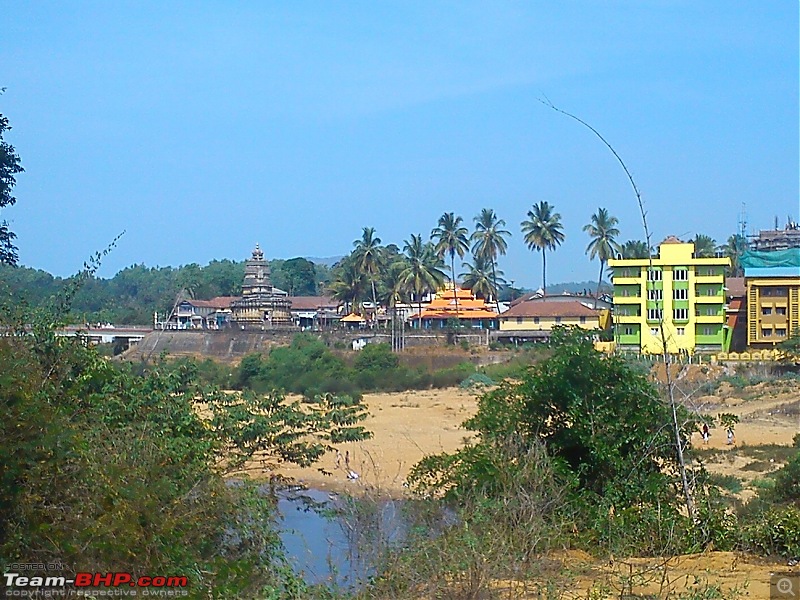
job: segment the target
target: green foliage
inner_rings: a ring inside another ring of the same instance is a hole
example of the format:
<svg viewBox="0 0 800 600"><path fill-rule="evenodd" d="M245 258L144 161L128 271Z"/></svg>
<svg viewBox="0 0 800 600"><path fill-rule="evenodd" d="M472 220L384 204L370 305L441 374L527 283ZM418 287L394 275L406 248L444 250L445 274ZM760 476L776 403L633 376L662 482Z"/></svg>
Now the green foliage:
<svg viewBox="0 0 800 600"><path fill-rule="evenodd" d="M369 435L358 423L366 416L362 406L352 399L321 395L308 404L286 401L279 395L229 394L201 384L194 362L156 363L141 374L118 368L78 341L53 335L60 318L48 313L30 313L12 305L4 307L4 326L12 335L0 337L0 454L0 557L5 562L62 562L90 570L150 574L155 572L188 573L191 591L208 587L226 597L303 597L302 587L283 560L279 538L273 527L274 501L249 482L223 478L252 457L308 465L334 443L363 439Z"/></svg>
<svg viewBox="0 0 800 600"><path fill-rule="evenodd" d="M772 500L780 503L789 502L793 502L800 506L800 452L797 452L783 467L776 472L774 476L775 484L773 490L769 495Z"/></svg>
<svg viewBox="0 0 800 600"><path fill-rule="evenodd" d="M788 506L786 507L778 507L768 510L757 518L748 523L743 532L743 536L746 547L750 550L769 555L778 555L791 558L800 557L800 509L796 506Z"/></svg>
<svg viewBox="0 0 800 600"><path fill-rule="evenodd" d="M633 372L624 360L594 351L590 334L577 328L555 330L549 356L524 370L517 381L504 381L498 388L481 396L477 414L463 425L478 433L478 441L452 454L430 455L413 468L409 480L419 492L465 501L480 493L496 499L501 490L494 486L503 470L527 468L521 458L509 458L505 449L508 439L514 439L521 449L545 446L556 477L565 486L576 511L575 517L580 523L582 543L596 550L598 544L612 552L651 553L702 546L712 534L698 530L681 514L675 492L678 485L676 455L669 429L672 414L645 374ZM679 420L688 424L681 432L684 444L694 424L683 409L679 409ZM715 505L713 515L720 518Z"/></svg>
<svg viewBox="0 0 800 600"><path fill-rule="evenodd" d="M4 132L10 131L8 118L0 113L0 209L8 206L12 206L17 202L12 193L16 182L15 176L25 171L20 163L20 158L16 153L14 147L3 139ZM16 236L9 228L7 221L0 221L0 265L17 265L17 250L13 243Z"/></svg>
<svg viewBox="0 0 800 600"><path fill-rule="evenodd" d="M539 582L531 588L545 592L551 585L555 591L561 581L551 581L552 573L547 571L547 562L539 559L552 549L564 547L572 523L566 483L560 479L542 446L521 444L519 439L509 438L496 443L493 454L482 453L480 459L492 476L482 486L470 478L460 479L458 467L448 472L456 478L442 483L457 486L463 491L458 506L451 511L434 500L420 500L412 504L413 512L409 513L408 537L402 546L387 554L369 590L370 597L403 598L493 598L493 587L499 579L525 585L533 581ZM482 448L471 446L472 451L482 452ZM555 594L540 597L560 597Z"/></svg>

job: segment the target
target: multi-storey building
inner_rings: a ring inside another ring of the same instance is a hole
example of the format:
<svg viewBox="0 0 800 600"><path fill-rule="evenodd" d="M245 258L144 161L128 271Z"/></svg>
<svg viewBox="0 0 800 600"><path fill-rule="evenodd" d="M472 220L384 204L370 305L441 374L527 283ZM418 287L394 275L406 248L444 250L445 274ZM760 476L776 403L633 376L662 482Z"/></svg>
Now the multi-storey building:
<svg viewBox="0 0 800 600"><path fill-rule="evenodd" d="M754 350L773 349L776 345L785 340L796 330L800 329L800 248L789 249L766 252L751 251L744 254L741 259L745 272L747 307L747 344L749 349Z"/></svg>
<svg viewBox="0 0 800 600"><path fill-rule="evenodd" d="M697 352L718 352L724 349L726 340L725 319L725 268L731 264L728 258L697 258L694 254L694 244L682 242L671 235L660 244L658 256L647 259L611 259L608 265L613 269L615 342L621 350L634 350L647 354L659 354L663 352L663 339L666 339L667 351L672 354L693 354ZM661 330L663 321L663 338Z"/></svg>

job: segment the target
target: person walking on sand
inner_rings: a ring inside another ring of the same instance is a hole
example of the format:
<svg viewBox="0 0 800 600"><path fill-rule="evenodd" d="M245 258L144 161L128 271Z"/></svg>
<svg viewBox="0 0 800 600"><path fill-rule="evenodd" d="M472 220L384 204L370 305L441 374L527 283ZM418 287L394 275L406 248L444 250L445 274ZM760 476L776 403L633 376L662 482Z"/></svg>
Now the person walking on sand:
<svg viewBox="0 0 800 600"><path fill-rule="evenodd" d="M735 442L734 433L733 427L729 427L727 430L727 445L734 445Z"/></svg>
<svg viewBox="0 0 800 600"><path fill-rule="evenodd" d="M709 440L710 435L709 428L707 423L704 423L702 429L702 437L705 444L707 444Z"/></svg>
<svg viewBox="0 0 800 600"><path fill-rule="evenodd" d="M345 466L348 471L350 468L350 454L348 449L345 454Z"/></svg>

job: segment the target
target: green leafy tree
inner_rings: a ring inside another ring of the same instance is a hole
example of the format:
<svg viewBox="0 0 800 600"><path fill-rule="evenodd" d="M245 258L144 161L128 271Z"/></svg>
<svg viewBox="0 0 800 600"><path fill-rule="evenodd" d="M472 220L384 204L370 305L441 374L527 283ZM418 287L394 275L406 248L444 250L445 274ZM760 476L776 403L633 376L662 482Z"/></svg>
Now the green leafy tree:
<svg viewBox="0 0 800 600"><path fill-rule="evenodd" d="M639 240L629 240L623 244L620 250L623 259L647 259L651 254L646 242Z"/></svg>
<svg viewBox="0 0 800 600"><path fill-rule="evenodd" d="M726 257L730 258L731 262L731 266L728 272L728 276L733 277L742 277L744 273L740 263L740 259L748 247L747 241L745 237L739 234L734 234L729 237L726 243L719 248Z"/></svg>
<svg viewBox="0 0 800 600"><path fill-rule="evenodd" d="M498 271L488 259L480 255L474 255L472 264L464 262L462 266L468 270L460 275L464 286L472 291L476 296L490 300L493 296L497 300L498 291L496 286L505 284L502 271Z"/></svg>
<svg viewBox="0 0 800 600"><path fill-rule="evenodd" d="M699 258L709 258L715 256L717 248L716 241L709 236L702 234L697 234L694 239L691 240L695 248L695 256Z"/></svg>
<svg viewBox="0 0 800 600"><path fill-rule="evenodd" d="M316 271L315 264L302 257L298 257L284 261L281 268L284 279L287 293L292 296L315 296L317 291L316 282Z"/></svg>
<svg viewBox="0 0 800 600"><path fill-rule="evenodd" d="M521 223L524 240L530 250L536 249L542 252L543 268L543 284L542 288L545 294L547 289L546 278L546 251L549 249L553 251L562 243L565 238L560 214L553 212L554 208L546 200L532 206L532 210L527 212L529 219Z"/></svg>
<svg viewBox="0 0 800 600"><path fill-rule="evenodd" d="M439 219L437 227L432 230L431 239L435 241L435 250L442 259L445 255L450 255L452 282L457 320L459 314L457 293L456 292L455 257L463 258L469 248L468 235L468 230L461 225L463 218L451 212L443 214Z"/></svg>
<svg viewBox="0 0 800 600"><path fill-rule="evenodd" d="M334 268L332 274L332 280L328 290L332 298L344 303L346 307L349 311L356 312L360 311L360 302L364 299L368 284L363 272L359 267L353 255L343 258Z"/></svg>
<svg viewBox="0 0 800 600"><path fill-rule="evenodd" d="M490 456L494 448L511 438L518 440L523 449L542 442L554 461L557 471L568 481L575 481L582 501L597 505L603 503L630 506L645 502L674 503L677 478L677 461L669 426L671 419L670 407L661 401L657 391L646 375L633 371L623 359L594 351L590 333L578 328L556 328L552 334L552 356L532 366L518 381L506 381L497 389L481 397L477 414L463 424L477 433L478 441L454 454L428 458L414 468L411 479L423 490L437 491L443 484L452 496L465 486L491 485L492 472L481 457ZM685 443L695 424L682 409L682 421L688 424L681 433Z"/></svg>
<svg viewBox="0 0 800 600"><path fill-rule="evenodd" d="M470 238L473 243L472 253L477 257L479 256L485 260L490 262L492 275L493 286L497 312L500 313L498 288L497 263L499 255L505 255L507 250L507 243L505 239L512 234L504 228L506 224L504 220L498 218L492 209L483 208L479 215L474 218L475 224L475 230Z"/></svg>
<svg viewBox="0 0 800 600"><path fill-rule="evenodd" d="M0 211L7 206L12 206L17 202L12 193L16 182L16 175L24 171L14 147L3 139L3 134L11 129L7 117L0 113ZM16 265L18 258L17 249L13 243L16 236L9 228L7 222L3 220L0 224L0 264Z"/></svg>
<svg viewBox="0 0 800 600"><path fill-rule="evenodd" d="M104 359L77 340L55 336L55 326L63 322L60 314L30 312L13 303L2 308L2 326L13 335L0 336L0 432L5 442L0 449L0 555L9 561L58 562L94 571L127 571L135 576L160 572L188 574L190 591L210 589L227 597L305 597L300 583L283 560L279 538L273 526L273 503L256 486L241 478L232 486L224 478L255 458L270 463L313 464L331 445L368 436L359 423L365 414L362 406L350 398L321 394L302 406L277 394L230 394L200 384L193 363L156 364L139 376Z"/></svg>
<svg viewBox="0 0 800 600"><path fill-rule="evenodd" d="M373 308L372 322L374 327L377 317L377 300L375 279L384 267L383 252L381 245L381 239L375 236L375 229L371 227L363 227L362 238L353 242L355 249L353 253L354 258L358 267L368 279L370 283L372 292Z"/></svg>
<svg viewBox="0 0 800 600"><path fill-rule="evenodd" d="M597 258L600 262L600 270L595 298L598 298L605 265L609 259L613 258L620 248L615 239L619 234L619 229L615 226L619 223L617 218L609 215L607 209L599 208L597 213L593 214L590 223L584 226L583 230L588 233L592 240L586 248L586 252L592 259Z"/></svg>
<svg viewBox="0 0 800 600"><path fill-rule="evenodd" d="M421 235L412 234L411 239L405 241L404 250L406 254L406 266L399 276L402 286L415 295L418 305L420 316L422 311L422 296L427 293L433 293L442 286L446 278L444 271L445 265L441 258L436 252L432 244L428 242L423 242ZM418 325L422 326L420 318Z"/></svg>

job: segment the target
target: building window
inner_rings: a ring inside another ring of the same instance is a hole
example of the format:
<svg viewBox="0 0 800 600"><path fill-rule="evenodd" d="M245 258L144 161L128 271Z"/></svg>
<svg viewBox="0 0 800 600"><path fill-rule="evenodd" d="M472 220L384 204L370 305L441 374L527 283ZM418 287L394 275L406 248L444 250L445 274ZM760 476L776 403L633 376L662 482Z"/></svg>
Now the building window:
<svg viewBox="0 0 800 600"><path fill-rule="evenodd" d="M718 295L717 292L717 290L713 288L708 288L707 287L705 296L713 296Z"/></svg>
<svg viewBox="0 0 800 600"><path fill-rule="evenodd" d="M658 334L660 333L658 328L651 328L650 331L651 335L656 336L660 335Z"/></svg>
<svg viewBox="0 0 800 600"><path fill-rule="evenodd" d="M763 328L762 331L762 337L771 337L772 335L772 331L771 329Z"/></svg>
<svg viewBox="0 0 800 600"><path fill-rule="evenodd" d="M647 319L652 321L656 320L660 320L662 315L662 310L660 309L648 309L647 312Z"/></svg>
<svg viewBox="0 0 800 600"><path fill-rule="evenodd" d="M772 308L770 307L762 307L762 311L761 311L763 316L768 316L772 314Z"/></svg>
<svg viewBox="0 0 800 600"><path fill-rule="evenodd" d="M688 269L682 268L677 268L673 270L673 280L678 281L688 281Z"/></svg>
<svg viewBox="0 0 800 600"><path fill-rule="evenodd" d="M705 326L704 328L703 326L703 335L709 336L717 334L713 327L709 326Z"/></svg>
<svg viewBox="0 0 800 600"><path fill-rule="evenodd" d="M653 300L655 301L662 300L663 296L663 290L659 289L654 289L656 290L648 290L648 300Z"/></svg>
<svg viewBox="0 0 800 600"><path fill-rule="evenodd" d="M540 320L540 318L538 317L534 317L534 322L535 324L539 324Z"/></svg>
<svg viewBox="0 0 800 600"><path fill-rule="evenodd" d="M678 300L687 300L688 298L688 290L686 289L674 289L673 292L673 299Z"/></svg>
<svg viewBox="0 0 800 600"><path fill-rule="evenodd" d="M632 327L625 327L624 331L624 335L625 335L629 336L634 334L634 331Z"/></svg>
<svg viewBox="0 0 800 600"><path fill-rule="evenodd" d="M676 330L678 336L684 336L685 334L685 328L683 327L677 327Z"/></svg>
<svg viewBox="0 0 800 600"><path fill-rule="evenodd" d="M517 324L522 324L523 322L523 318L521 317L517 317L516 320Z"/></svg>
<svg viewBox="0 0 800 600"><path fill-rule="evenodd" d="M581 324L585 324L586 322L586 318L585 316L581 316L580 318L580 322Z"/></svg>
<svg viewBox="0 0 800 600"><path fill-rule="evenodd" d="M673 309L673 320L679 320L683 321L688 320L688 309L685 308Z"/></svg>
<svg viewBox="0 0 800 600"><path fill-rule="evenodd" d="M555 320L556 323L559 324L562 322L562 318L560 317L556 317Z"/></svg>
<svg viewBox="0 0 800 600"><path fill-rule="evenodd" d="M662 273L660 270L656 270L652 269L654 270L648 270L647 277L648 281L661 281L662 277Z"/></svg>
<svg viewBox="0 0 800 600"><path fill-rule="evenodd" d="M776 336L779 337L786 337L787 330L784 328L777 328L775 331Z"/></svg>
<svg viewBox="0 0 800 600"><path fill-rule="evenodd" d="M785 316L787 314L787 310L786 307L776 307L775 310L776 314L779 315Z"/></svg>

